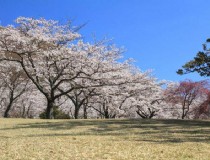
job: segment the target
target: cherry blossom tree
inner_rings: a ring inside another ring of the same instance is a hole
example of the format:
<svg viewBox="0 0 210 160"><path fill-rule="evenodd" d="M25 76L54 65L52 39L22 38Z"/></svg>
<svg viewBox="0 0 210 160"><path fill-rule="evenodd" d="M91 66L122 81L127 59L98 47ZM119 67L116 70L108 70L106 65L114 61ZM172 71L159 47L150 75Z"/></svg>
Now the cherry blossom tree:
<svg viewBox="0 0 210 160"><path fill-rule="evenodd" d="M58 86L67 81L76 77L75 73L71 76L71 72L67 73L69 71L67 68L71 69L70 64L73 60L66 56L68 53L68 49L64 47L69 41L73 41L75 38L79 38L78 34L73 32L65 26L59 26L57 21L49 21L42 19L37 20L30 18L19 17L15 22L19 25L16 27L10 26L4 27L0 29L0 46L1 60L3 60L17 63L40 92L46 97L47 101L47 117L50 118L55 99L61 96L62 94L55 95L56 90ZM66 92L72 91L69 88Z"/></svg>
<svg viewBox="0 0 210 160"><path fill-rule="evenodd" d="M4 112L3 116L6 118L10 117L9 116L9 113L12 108L14 103L29 89L29 81L22 71L18 71L17 68L15 68L13 64L7 62L7 65L4 63L0 65L1 70L0 73L1 86L1 90L3 91L1 95L1 104L3 109L4 107Z"/></svg>
<svg viewBox="0 0 210 160"><path fill-rule="evenodd" d="M161 86L164 84L161 82L157 82L155 78L149 77L147 77L147 78L143 84L137 84L134 86L133 87L133 92L132 90L131 95L127 100L127 102L125 101L126 106L131 106L126 110L130 110L132 111L142 118L147 119L147 118L150 119L158 115L158 112L162 110L162 102L163 96L162 91L163 91ZM137 117L134 115L133 115L133 116Z"/></svg>
<svg viewBox="0 0 210 160"><path fill-rule="evenodd" d="M194 119L205 118L209 118L210 114L210 92L208 89L206 92L206 97L203 99L202 100L199 106L195 108L194 113L194 117L193 117Z"/></svg>
<svg viewBox="0 0 210 160"><path fill-rule="evenodd" d="M21 68L27 76L36 87L45 97L47 101L46 114L46 118L51 118L51 113L56 100L57 99L75 90L92 87L100 87L104 85L117 85L120 83L127 83L127 81L123 79L116 73L129 66L127 62L121 63L116 61L121 54L121 49L117 48L114 46L107 46L100 42L93 44L85 43L81 40L77 41L81 36L70 28L69 25L60 25L57 21L41 19L36 19L21 17L16 20L17 26L8 26L0 28L0 49L1 61L9 61L17 64L17 66ZM81 79L87 79L87 82L83 87L80 83ZM113 75L118 79L117 84L113 81Z"/></svg>
<svg viewBox="0 0 210 160"><path fill-rule="evenodd" d="M158 110L155 101L157 102L161 95L160 92L162 91L161 84L156 82L156 79L151 76L149 72L144 73L137 69L132 67L132 68L125 70L118 75L124 75L123 79L127 79L127 83L114 86L110 87L111 86L104 86L95 90L95 96L91 97L89 101L90 105L93 109L99 113L99 117L103 118L130 117L135 117L136 113L141 110L143 112L147 113L150 109L150 108L155 110L155 114Z"/></svg>
<svg viewBox="0 0 210 160"><path fill-rule="evenodd" d="M203 101L203 100L208 92L207 88L208 84L207 81L194 82L189 80L185 80L187 81L183 81L177 84L170 85L165 91L165 98L166 102L176 105L179 104L181 107L181 119L182 119L186 118L189 114L193 112L196 107L200 106L200 105ZM201 99L202 101L200 101Z"/></svg>
<svg viewBox="0 0 210 160"><path fill-rule="evenodd" d="M156 79L147 72L142 72L133 65L130 60L122 61L121 59L123 50L113 45L109 45L103 41L95 42L91 44L83 41L80 34L68 24L61 25L58 21L20 17L16 19L16 26L4 26L0 27L0 63L9 68L9 62L28 79L33 85L33 90L39 91L41 95L45 97L45 100L41 99L46 106L46 118L52 118L52 112L54 107L68 108L72 117L77 118L83 111L83 117L87 118L87 109L92 112L93 110L101 116L105 118L124 117L133 117L138 114L143 118L151 118L156 115L160 107L160 103L158 100L162 98L162 91L161 84L157 83ZM28 109L30 110L32 104L30 97L28 100L22 101L22 116L26 115ZM64 102L59 103L60 100Z"/></svg>

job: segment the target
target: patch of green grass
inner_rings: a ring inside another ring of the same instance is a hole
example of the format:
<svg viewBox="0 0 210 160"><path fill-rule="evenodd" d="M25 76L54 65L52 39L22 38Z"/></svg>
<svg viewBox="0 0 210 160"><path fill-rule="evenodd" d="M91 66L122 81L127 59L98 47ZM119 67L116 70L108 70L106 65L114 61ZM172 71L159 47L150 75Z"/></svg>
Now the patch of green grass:
<svg viewBox="0 0 210 160"><path fill-rule="evenodd" d="M172 160L176 159L185 160L190 160L195 159L206 160L210 159L210 121L173 120L142 120L138 119L132 120L125 119L113 120L44 120L22 119L0 119L0 160L33 160L51 160L49 159L58 160L89 160L111 159L118 160L139 160L143 159L148 160Z"/></svg>

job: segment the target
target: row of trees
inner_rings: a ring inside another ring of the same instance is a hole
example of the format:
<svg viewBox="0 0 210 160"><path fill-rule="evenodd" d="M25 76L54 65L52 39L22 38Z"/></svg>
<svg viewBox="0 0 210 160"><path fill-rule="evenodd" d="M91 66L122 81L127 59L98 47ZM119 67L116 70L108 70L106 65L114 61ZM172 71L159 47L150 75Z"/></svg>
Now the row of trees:
<svg viewBox="0 0 210 160"><path fill-rule="evenodd" d="M0 103L2 116L7 117L36 117L44 111L44 117L49 119L55 117L55 112L58 108L67 114L72 118L105 118L134 117L139 116L143 118L147 118L158 117L162 118L166 117L171 118L198 118L203 114L207 115L208 109L206 104L209 97L208 86L208 82L194 82L188 81L177 84L173 83L168 83L166 89L162 89L163 82L159 82L148 72L143 72L131 64L131 60L122 61L121 56L123 50L112 45L107 45L104 41L96 42L92 44L83 41L80 34L77 32L78 28L73 28L69 25L61 25L57 21L19 17L16 21L16 25L12 26L0 27L0 94ZM201 112L201 108L205 108Z"/></svg>

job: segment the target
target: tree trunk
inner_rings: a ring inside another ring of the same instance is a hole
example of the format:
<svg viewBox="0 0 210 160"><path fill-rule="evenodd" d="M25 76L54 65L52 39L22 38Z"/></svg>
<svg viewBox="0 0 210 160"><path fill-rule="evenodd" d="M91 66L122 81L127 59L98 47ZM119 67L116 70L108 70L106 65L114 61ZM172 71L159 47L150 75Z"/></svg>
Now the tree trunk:
<svg viewBox="0 0 210 160"><path fill-rule="evenodd" d="M80 107L79 106L75 106L74 117L76 119L78 119L79 111Z"/></svg>
<svg viewBox="0 0 210 160"><path fill-rule="evenodd" d="M54 118L52 113L53 111L54 103L55 102L51 100L47 100L47 104L46 115L46 119L53 119Z"/></svg>
<svg viewBox="0 0 210 160"><path fill-rule="evenodd" d="M182 115L182 119L186 118L185 117L184 112Z"/></svg>
<svg viewBox="0 0 210 160"><path fill-rule="evenodd" d="M30 105L28 107L26 114L26 118L30 118L28 117L32 118L33 117L29 115L29 114L31 107L31 102Z"/></svg>
<svg viewBox="0 0 210 160"><path fill-rule="evenodd" d="M109 119L110 118L108 110L106 110L105 109L104 114L105 119Z"/></svg>
<svg viewBox="0 0 210 160"><path fill-rule="evenodd" d="M23 111L21 116L22 118L26 118L25 114L26 108L23 104Z"/></svg>
<svg viewBox="0 0 210 160"><path fill-rule="evenodd" d="M184 119L185 117L185 108L183 106L182 111L182 117L180 118Z"/></svg>
<svg viewBox="0 0 210 160"><path fill-rule="evenodd" d="M13 95L13 91L11 91L10 94L10 99L9 104L8 104L6 109L4 113L4 118L8 118L9 116L9 112L12 106L12 104L14 100Z"/></svg>
<svg viewBox="0 0 210 160"><path fill-rule="evenodd" d="M86 119L87 119L87 106L84 105L83 107L83 111L84 113L83 114L83 118Z"/></svg>
<svg viewBox="0 0 210 160"><path fill-rule="evenodd" d="M4 113L4 118L8 118L9 116L9 112L12 106L12 102L10 102L7 107Z"/></svg>

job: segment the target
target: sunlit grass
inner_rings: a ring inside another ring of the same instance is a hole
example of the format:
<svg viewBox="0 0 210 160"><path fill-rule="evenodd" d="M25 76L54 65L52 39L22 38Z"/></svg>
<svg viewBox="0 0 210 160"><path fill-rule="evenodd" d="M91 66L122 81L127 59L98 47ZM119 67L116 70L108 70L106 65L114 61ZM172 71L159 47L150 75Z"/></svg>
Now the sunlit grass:
<svg viewBox="0 0 210 160"><path fill-rule="evenodd" d="M187 120L183 121L179 120L139 120L141 119L132 120L125 119L119 120L43 120L21 119L0 119L0 160L11 160L9 159L29 160L33 159L42 160L58 159L63 160L78 160L97 159L95 160L105 159L124 160L122 159L133 160L143 159L148 160L161 160L165 159L169 160L178 159L182 160L185 159L195 159L206 160L210 159L210 121L191 121Z"/></svg>

